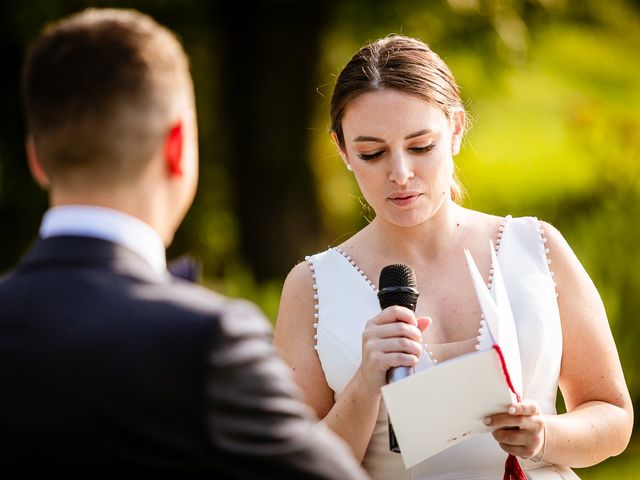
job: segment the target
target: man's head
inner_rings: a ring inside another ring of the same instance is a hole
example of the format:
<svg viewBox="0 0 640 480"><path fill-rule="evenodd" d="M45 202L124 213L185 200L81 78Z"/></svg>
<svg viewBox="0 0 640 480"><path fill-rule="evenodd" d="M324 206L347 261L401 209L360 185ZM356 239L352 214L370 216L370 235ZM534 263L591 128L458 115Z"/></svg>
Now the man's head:
<svg viewBox="0 0 640 480"><path fill-rule="evenodd" d="M89 9L66 18L47 28L33 43L24 66L24 96L30 139L28 143L30 163L37 178L49 188L52 196L61 191L63 196L80 198L93 195L96 191L106 193L138 188L151 175L167 176L168 193L182 212L174 212L171 223L179 222L192 201L197 175L197 149L193 89L187 58L179 42L171 32L147 16L135 11L118 9Z"/></svg>

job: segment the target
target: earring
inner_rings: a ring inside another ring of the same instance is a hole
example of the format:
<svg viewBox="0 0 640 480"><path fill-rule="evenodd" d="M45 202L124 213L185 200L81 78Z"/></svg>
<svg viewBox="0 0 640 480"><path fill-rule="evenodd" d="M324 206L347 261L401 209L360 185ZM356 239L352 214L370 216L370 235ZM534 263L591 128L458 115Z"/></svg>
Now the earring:
<svg viewBox="0 0 640 480"><path fill-rule="evenodd" d="M349 164L347 164L346 167L348 171L352 172L353 170L351 165Z"/></svg>

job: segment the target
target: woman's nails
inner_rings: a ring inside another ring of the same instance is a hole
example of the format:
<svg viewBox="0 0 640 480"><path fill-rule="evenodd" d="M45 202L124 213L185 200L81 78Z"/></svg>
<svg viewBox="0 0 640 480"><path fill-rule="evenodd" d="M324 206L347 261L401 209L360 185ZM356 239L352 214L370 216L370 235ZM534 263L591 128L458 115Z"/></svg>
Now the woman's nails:
<svg viewBox="0 0 640 480"><path fill-rule="evenodd" d="M490 425L492 423L492 419L489 417L485 417L483 421L484 421L485 425Z"/></svg>
<svg viewBox="0 0 640 480"><path fill-rule="evenodd" d="M516 413L516 407L514 406L510 406L508 410L508 413L512 415Z"/></svg>

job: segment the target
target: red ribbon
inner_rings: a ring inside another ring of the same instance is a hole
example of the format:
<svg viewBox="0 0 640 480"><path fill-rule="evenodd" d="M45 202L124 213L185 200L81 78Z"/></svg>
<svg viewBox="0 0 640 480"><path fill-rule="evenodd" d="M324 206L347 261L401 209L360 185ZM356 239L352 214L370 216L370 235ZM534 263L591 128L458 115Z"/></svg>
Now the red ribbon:
<svg viewBox="0 0 640 480"><path fill-rule="evenodd" d="M516 457L510 453L505 463L505 470L503 480L528 480ZM521 397L515 389L512 383L503 354L498 344L494 344L493 347L496 351L500 360L505 378L510 389L515 395L518 402L521 402Z"/></svg>

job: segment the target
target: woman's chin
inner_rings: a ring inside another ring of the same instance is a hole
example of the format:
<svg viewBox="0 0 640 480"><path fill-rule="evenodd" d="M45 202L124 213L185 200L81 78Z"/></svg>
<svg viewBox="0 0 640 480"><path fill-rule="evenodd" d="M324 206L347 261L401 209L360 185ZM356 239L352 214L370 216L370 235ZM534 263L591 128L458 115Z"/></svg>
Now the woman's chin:
<svg viewBox="0 0 640 480"><path fill-rule="evenodd" d="M401 214L387 214L383 216L385 222L397 227L404 228L408 228L417 227L423 224L429 220L429 215L426 215L424 211L416 212L418 211L412 212L408 211Z"/></svg>

